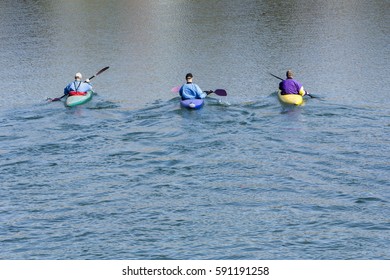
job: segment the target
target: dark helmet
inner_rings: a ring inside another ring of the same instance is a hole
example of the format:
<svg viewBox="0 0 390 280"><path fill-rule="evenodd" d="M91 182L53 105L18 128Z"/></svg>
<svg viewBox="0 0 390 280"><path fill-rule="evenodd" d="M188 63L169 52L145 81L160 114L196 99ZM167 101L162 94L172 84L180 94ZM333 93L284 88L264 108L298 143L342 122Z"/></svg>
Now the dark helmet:
<svg viewBox="0 0 390 280"><path fill-rule="evenodd" d="M187 73L186 76L186 80L192 78L193 78L193 77L192 73Z"/></svg>

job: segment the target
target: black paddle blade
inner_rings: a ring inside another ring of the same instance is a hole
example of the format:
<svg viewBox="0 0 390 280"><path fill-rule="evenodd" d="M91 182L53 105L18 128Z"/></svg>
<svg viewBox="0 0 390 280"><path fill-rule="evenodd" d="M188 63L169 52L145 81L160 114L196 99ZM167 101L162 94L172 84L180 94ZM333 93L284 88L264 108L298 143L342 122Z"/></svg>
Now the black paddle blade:
<svg viewBox="0 0 390 280"><path fill-rule="evenodd" d="M222 96L227 96L227 94L226 90L222 89L217 89L213 92L217 95Z"/></svg>
<svg viewBox="0 0 390 280"><path fill-rule="evenodd" d="M105 67L98 72L95 76L99 75L100 74L110 68L109 67L108 65L107 67Z"/></svg>
<svg viewBox="0 0 390 280"><path fill-rule="evenodd" d="M107 67L105 67L99 71L94 75L89 78L89 80L93 79L94 77L100 74L110 68L109 67L108 65Z"/></svg>

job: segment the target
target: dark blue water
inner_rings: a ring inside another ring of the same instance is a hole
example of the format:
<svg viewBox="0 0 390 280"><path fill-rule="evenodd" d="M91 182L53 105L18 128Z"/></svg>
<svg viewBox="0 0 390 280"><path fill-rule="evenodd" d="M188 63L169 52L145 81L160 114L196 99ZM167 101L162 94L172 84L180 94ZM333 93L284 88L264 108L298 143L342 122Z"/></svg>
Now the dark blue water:
<svg viewBox="0 0 390 280"><path fill-rule="evenodd" d="M0 95L0 259L390 259L390 207L389 174L390 137L389 98L383 89L388 87L389 57L389 10L387 1L372 1L368 4L342 1L327 4L310 1L304 6L292 0L287 11L280 11L281 1L232 1L130 1L88 1L57 3L46 1L18 2L4 0L0 6L0 57L2 64L0 73L5 87ZM85 106L69 109L60 102L46 103L45 96L58 97L75 72L80 71L87 77L109 64L110 69L93 80L98 95ZM197 83L204 89L226 88L228 97L210 96L201 110L191 111L180 108L178 97L169 90L183 81L184 74L193 71ZM282 76L287 68L293 68L307 90L320 98L308 99L304 107L284 108L275 97L278 81L267 72ZM88 40L88 44L73 43L71 38Z"/></svg>

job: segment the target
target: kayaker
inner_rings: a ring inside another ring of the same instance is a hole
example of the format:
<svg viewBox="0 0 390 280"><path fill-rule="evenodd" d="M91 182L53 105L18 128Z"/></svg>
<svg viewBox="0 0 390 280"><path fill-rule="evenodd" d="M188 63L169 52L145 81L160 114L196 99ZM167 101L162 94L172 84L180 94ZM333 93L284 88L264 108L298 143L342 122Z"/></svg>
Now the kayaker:
<svg viewBox="0 0 390 280"><path fill-rule="evenodd" d="M82 77L82 74L78 72L78 73L75 74L75 80L67 85L64 89L64 95L85 95L86 92L90 90L92 90L92 86L90 83L89 79L88 79L84 82L81 81Z"/></svg>
<svg viewBox="0 0 390 280"><path fill-rule="evenodd" d="M298 94L302 96L309 94L304 90L304 89L301 83L294 79L293 76L294 75L292 71L290 70L289 69L286 73L286 77L288 78L279 83L279 89L281 90L281 94L283 95L290 94Z"/></svg>
<svg viewBox="0 0 390 280"><path fill-rule="evenodd" d="M194 83L193 82L193 76L191 73L187 73L185 78L186 80L186 84L185 84L180 88L179 93L181 97L182 100L191 99L202 99L206 97L209 94L213 92L212 90L206 91L202 91L198 85Z"/></svg>

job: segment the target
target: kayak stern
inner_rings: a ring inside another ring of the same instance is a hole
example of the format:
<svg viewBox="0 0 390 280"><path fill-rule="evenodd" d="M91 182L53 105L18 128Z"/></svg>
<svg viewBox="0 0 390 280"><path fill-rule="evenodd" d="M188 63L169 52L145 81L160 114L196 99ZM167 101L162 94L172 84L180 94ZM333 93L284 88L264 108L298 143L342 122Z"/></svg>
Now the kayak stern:
<svg viewBox="0 0 390 280"><path fill-rule="evenodd" d="M304 104L304 100L302 96L298 94L288 94L282 95L280 89L278 92L278 98L280 102L284 104L300 106Z"/></svg>
<svg viewBox="0 0 390 280"><path fill-rule="evenodd" d="M181 106L186 108L193 109L200 109L204 104L204 100L202 99L188 99L184 100L181 100L180 102Z"/></svg>
<svg viewBox="0 0 390 280"><path fill-rule="evenodd" d="M85 93L87 94L84 95L71 95L66 98L65 105L68 107L72 107L84 104L91 100L93 96L95 93L91 90Z"/></svg>

